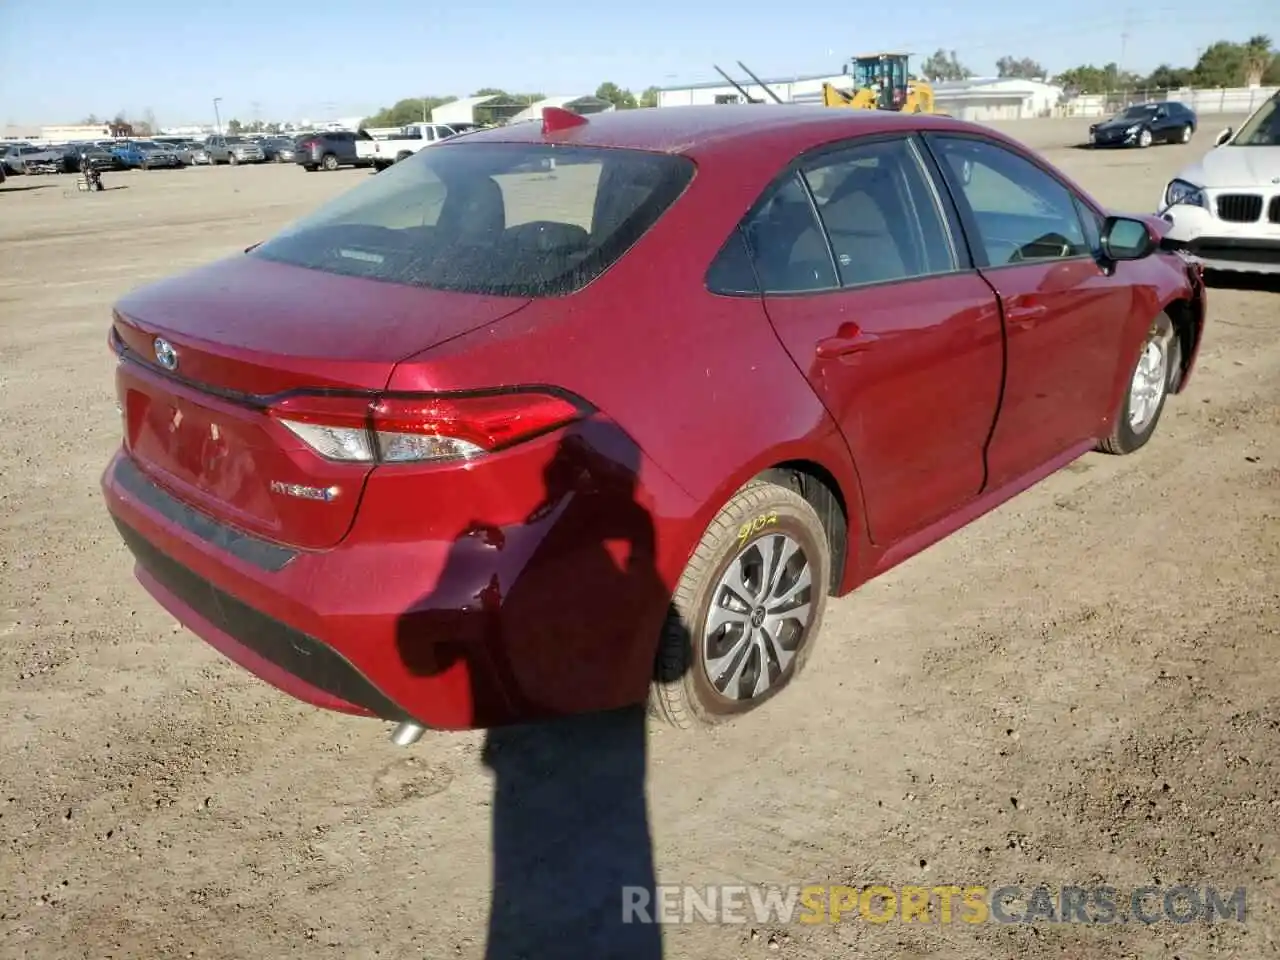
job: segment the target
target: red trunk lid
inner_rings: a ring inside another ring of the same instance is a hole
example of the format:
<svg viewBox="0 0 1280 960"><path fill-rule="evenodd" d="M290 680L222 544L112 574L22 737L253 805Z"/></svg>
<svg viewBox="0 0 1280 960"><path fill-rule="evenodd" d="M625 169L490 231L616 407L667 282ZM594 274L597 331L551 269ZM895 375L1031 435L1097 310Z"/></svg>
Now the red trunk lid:
<svg viewBox="0 0 1280 960"><path fill-rule="evenodd" d="M117 306L113 330L125 357L117 371L117 387L125 424L125 446L141 469L171 494L223 522L277 542L318 550L338 543L350 528L371 463L333 462L322 458L265 413L266 399L290 391L313 389L381 391L398 360L520 310L529 300L434 291L334 275L240 256L149 286L126 296ZM157 338L173 346L177 367L168 371L157 361Z"/></svg>

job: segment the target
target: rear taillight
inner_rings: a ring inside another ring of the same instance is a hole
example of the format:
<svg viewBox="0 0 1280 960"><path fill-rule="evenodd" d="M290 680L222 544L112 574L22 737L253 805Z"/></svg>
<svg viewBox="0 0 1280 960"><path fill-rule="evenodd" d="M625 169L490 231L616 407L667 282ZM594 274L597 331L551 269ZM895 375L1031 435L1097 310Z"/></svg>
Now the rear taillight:
<svg viewBox="0 0 1280 960"><path fill-rule="evenodd" d="M518 391L478 395L456 396L363 396L293 395L271 406L270 415L319 455L329 460L373 463L422 462L476 458L562 427L586 415L586 407L556 394L534 391Z"/></svg>

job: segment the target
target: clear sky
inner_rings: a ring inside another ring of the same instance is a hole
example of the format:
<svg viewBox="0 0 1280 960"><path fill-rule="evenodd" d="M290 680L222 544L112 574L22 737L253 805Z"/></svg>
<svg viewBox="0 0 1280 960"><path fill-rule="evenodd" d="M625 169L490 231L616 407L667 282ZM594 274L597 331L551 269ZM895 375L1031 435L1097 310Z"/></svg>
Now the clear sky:
<svg viewBox="0 0 1280 960"><path fill-rule="evenodd" d="M1004 54L1033 57L1052 73L1085 62L1115 62L1142 73L1164 62L1188 66L1209 42L1264 33L1280 43L1280 0L1072 0L1068 3L1027 3L1022 0L918 0L914 3L785 3L751 0L728 3L652 0L629 3L541 3L483 0L448 5L409 0L322 3L311 0L5 0L0 3L0 123L47 124L78 122L89 114L140 117L149 108L163 126L212 121L212 98L220 96L222 120L323 119L368 114L403 97L428 94L464 96L483 86L556 95L590 93L605 79L634 89L716 79L713 63L737 76L737 59L765 78L833 72L851 55L886 48L906 49L920 60L939 47L957 50L961 61L980 74L994 74L994 61Z"/></svg>

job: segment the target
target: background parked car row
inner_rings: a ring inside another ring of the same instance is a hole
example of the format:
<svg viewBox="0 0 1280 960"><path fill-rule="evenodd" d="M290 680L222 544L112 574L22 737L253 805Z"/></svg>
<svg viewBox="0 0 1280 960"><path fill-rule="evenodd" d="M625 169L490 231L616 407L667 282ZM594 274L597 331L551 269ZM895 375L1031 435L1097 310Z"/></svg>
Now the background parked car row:
<svg viewBox="0 0 1280 960"><path fill-rule="evenodd" d="M111 170L179 168L194 165L244 164L265 162L298 163L310 169L336 169L342 166L368 165L355 156L354 144L357 139L368 139L368 134L344 132L252 136L214 135L203 139L169 136L56 144L38 144L19 142L0 144L0 169L5 175L79 173L82 155L87 154L99 169Z"/></svg>

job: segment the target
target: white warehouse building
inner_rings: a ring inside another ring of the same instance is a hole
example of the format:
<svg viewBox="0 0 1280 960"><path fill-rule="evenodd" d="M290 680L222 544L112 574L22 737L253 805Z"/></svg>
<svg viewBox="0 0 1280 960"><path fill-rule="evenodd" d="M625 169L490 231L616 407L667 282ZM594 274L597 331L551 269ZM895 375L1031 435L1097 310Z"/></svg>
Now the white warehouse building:
<svg viewBox="0 0 1280 960"><path fill-rule="evenodd" d="M1011 120L1050 116L1062 100L1064 92L1062 87L1042 81L1010 78L974 78L969 80L934 83L936 109L959 119L981 122L996 120Z"/></svg>
<svg viewBox="0 0 1280 960"><path fill-rule="evenodd" d="M723 80L658 89L657 107L724 104L747 102L734 86ZM830 83L843 89L851 88L852 79L844 74L802 76L780 79L760 78L784 102L821 102L823 83ZM762 86L744 77L740 82L741 87L754 99L770 103L775 102Z"/></svg>
<svg viewBox="0 0 1280 960"><path fill-rule="evenodd" d="M1063 88L1042 81L1002 78L978 78L961 81L934 83L936 110L961 119L984 121L1048 116L1061 102ZM853 79L845 74L799 76L779 79L761 78L764 84L786 103L821 103L823 85L828 83L847 92L853 88ZM727 82L721 81L659 89L658 107L740 103L745 101L740 91ZM761 84L743 79L741 86L752 98L765 102L774 102Z"/></svg>

